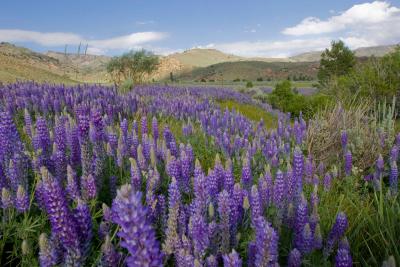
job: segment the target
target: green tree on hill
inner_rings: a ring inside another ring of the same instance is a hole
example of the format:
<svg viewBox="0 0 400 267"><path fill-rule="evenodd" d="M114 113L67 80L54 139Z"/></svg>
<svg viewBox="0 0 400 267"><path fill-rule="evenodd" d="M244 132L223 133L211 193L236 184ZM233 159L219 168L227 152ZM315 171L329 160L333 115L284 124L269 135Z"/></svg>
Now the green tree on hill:
<svg viewBox="0 0 400 267"><path fill-rule="evenodd" d="M152 53L145 50L139 51L131 51L122 55L123 56L115 57L107 64L107 70L110 75L112 80L116 85L120 85L124 81L130 79L135 84L139 84L144 82L146 77L150 75L157 69L159 62L158 57Z"/></svg>
<svg viewBox="0 0 400 267"><path fill-rule="evenodd" d="M332 41L331 48L324 51L321 56L320 65L318 75L319 82L322 87L326 86L329 81L333 78L342 76L348 74L354 67L356 63L354 52L349 49L343 42L344 41Z"/></svg>

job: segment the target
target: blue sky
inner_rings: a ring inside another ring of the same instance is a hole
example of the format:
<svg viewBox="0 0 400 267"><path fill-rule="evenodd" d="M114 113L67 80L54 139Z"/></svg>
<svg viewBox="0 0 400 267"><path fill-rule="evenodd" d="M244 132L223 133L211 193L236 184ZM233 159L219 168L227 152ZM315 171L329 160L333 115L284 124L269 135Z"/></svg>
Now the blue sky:
<svg viewBox="0 0 400 267"><path fill-rule="evenodd" d="M35 1L3 0L1 5L0 28L0 41L6 41L22 45L38 51L56 50L63 51L66 43L71 52L76 50L79 43L89 43L89 53L115 55L131 49L146 48L160 54L166 54L195 47L220 49L225 52L245 56L282 57L313 50L319 50L327 47L332 39L342 39L352 48L367 46L398 43L400 39L400 1L345 1L341 0L331 1L310 0L298 1L238 1L212 0L199 1L131 0L109 1L59 1L41 0Z"/></svg>

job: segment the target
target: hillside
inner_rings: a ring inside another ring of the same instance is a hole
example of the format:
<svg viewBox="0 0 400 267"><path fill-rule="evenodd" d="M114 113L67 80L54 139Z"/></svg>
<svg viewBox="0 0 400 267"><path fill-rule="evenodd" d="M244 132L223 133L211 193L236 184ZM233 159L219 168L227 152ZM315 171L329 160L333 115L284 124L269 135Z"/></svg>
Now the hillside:
<svg viewBox="0 0 400 267"><path fill-rule="evenodd" d="M356 57L369 57L373 56L380 57L384 56L384 55L393 51L397 45L387 45L385 46L363 47L354 50ZM295 62L306 62L319 61L322 53L324 51L310 51L312 52L308 52L297 55L289 58L291 60Z"/></svg>
<svg viewBox="0 0 400 267"><path fill-rule="evenodd" d="M16 46L6 43L0 43L0 82L14 82L17 80L30 80L56 82L72 83L76 81L66 75L67 72L72 72L73 68L66 66L62 66L58 60L40 53L34 52L28 49Z"/></svg>
<svg viewBox="0 0 400 267"><path fill-rule="evenodd" d="M228 80L232 81L236 79L255 80L260 77L264 80L271 79L275 80L278 79L285 79L289 76L292 77L305 76L315 80L318 67L318 62L274 62L252 61L239 61L237 62L225 62L201 68L197 68L189 72L183 73L179 78L183 80L220 80L222 75L224 80Z"/></svg>

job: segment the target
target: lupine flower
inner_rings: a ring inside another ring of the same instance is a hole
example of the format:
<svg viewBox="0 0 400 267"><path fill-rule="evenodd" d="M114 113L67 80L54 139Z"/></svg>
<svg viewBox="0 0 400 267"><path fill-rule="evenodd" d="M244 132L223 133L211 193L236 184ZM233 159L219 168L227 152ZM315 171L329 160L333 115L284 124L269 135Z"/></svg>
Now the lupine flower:
<svg viewBox="0 0 400 267"><path fill-rule="evenodd" d="M230 197L227 191L223 190L218 196L218 211L220 219L221 247L221 251L226 254L229 250L231 237L230 239L230 220L231 208ZM257 196L258 198L258 193Z"/></svg>
<svg viewBox="0 0 400 267"><path fill-rule="evenodd" d="M28 210L29 206L29 196L26 192L23 186L19 185L17 191L15 202L15 206L18 211L20 212L24 212Z"/></svg>
<svg viewBox="0 0 400 267"><path fill-rule="evenodd" d="M353 266L352 258L349 250L345 248L339 248L335 257L335 266L338 267L349 267Z"/></svg>
<svg viewBox="0 0 400 267"><path fill-rule="evenodd" d="M302 183L304 167L304 161L303 154L299 147L296 147L294 151L293 160L293 174L295 178L296 182L296 195L301 194L302 188Z"/></svg>
<svg viewBox="0 0 400 267"><path fill-rule="evenodd" d="M274 183L273 196L273 200L276 207L281 208L284 206L283 200L284 202L285 185L284 176L283 174L279 169L276 174L275 182Z"/></svg>
<svg viewBox="0 0 400 267"><path fill-rule="evenodd" d="M228 191L228 193L232 194L234 186L234 182L235 183L233 174L232 169L232 162L230 158L229 157L226 161L225 165L224 184L224 189Z"/></svg>
<svg viewBox="0 0 400 267"><path fill-rule="evenodd" d="M13 205L12 199L10 193L10 192L7 188L3 187L2 190L1 200L2 208L5 209L11 208Z"/></svg>
<svg viewBox="0 0 400 267"><path fill-rule="evenodd" d="M133 158L129 158L130 164L130 169L131 183L135 190L140 191L142 182L141 176L141 172L139 168L135 159Z"/></svg>
<svg viewBox="0 0 400 267"><path fill-rule="evenodd" d="M290 253L288 259L288 267L300 267L301 265L302 260L301 258L301 254L298 249L294 248Z"/></svg>
<svg viewBox="0 0 400 267"><path fill-rule="evenodd" d="M304 196L305 195L302 195L297 206L296 212L295 223L295 237L294 241L296 248L300 249L302 245L302 236L305 225L308 223L308 205L307 201Z"/></svg>
<svg viewBox="0 0 400 267"><path fill-rule="evenodd" d="M227 254L223 255L223 259L224 267L241 267L242 265L242 261L240 258L240 257L235 250L231 250L233 251L229 254Z"/></svg>
<svg viewBox="0 0 400 267"><path fill-rule="evenodd" d="M147 217L147 210L141 203L141 192L134 192L130 185L123 185L119 191L118 189L117 197L114 199L112 207L113 213L113 221L121 227L117 235L122 238L121 246L127 249L129 253L129 256L126 261L128 266L162 266L162 255L159 246L155 236L155 232L150 223Z"/></svg>
<svg viewBox="0 0 400 267"><path fill-rule="evenodd" d="M209 245L208 227L202 215L198 213L195 213L195 214L191 216L189 223L189 229L190 235L193 241L193 249L194 255L196 259L200 260L204 257L206 250Z"/></svg>
<svg viewBox="0 0 400 267"><path fill-rule="evenodd" d="M299 247L301 252L304 254L306 254L310 253L313 248L314 243L313 242L313 236L309 223L306 223L304 227L302 232L301 243Z"/></svg>
<svg viewBox="0 0 400 267"><path fill-rule="evenodd" d="M118 266L119 260L120 260L120 256L116 250L111 242L110 237L109 235L106 235L105 240L102 246L101 247L102 256L101 259L102 266L107 267L111 267Z"/></svg>
<svg viewBox="0 0 400 267"><path fill-rule="evenodd" d="M344 234L348 226L348 222L345 213L341 212L339 212L337 216L334 224L328 236L324 250L324 254L327 258L330 254L335 244Z"/></svg>
<svg viewBox="0 0 400 267"><path fill-rule="evenodd" d="M391 147L390 156L390 160L392 161L396 161L398 160L399 152L399 147L397 145L393 145L392 149Z"/></svg>
<svg viewBox="0 0 400 267"><path fill-rule="evenodd" d="M78 199L76 208L73 211L73 215L75 219L78 233L79 233L79 237L83 254L87 253L90 247L90 243L92 236L92 220L90 212L90 210L87 204L85 203L80 199Z"/></svg>
<svg viewBox="0 0 400 267"><path fill-rule="evenodd" d="M87 175L89 176L82 176L81 179L81 183L82 195L86 201L87 200L93 199L95 198L97 193L96 184L94 177L92 174Z"/></svg>
<svg viewBox="0 0 400 267"><path fill-rule="evenodd" d="M326 191L326 192L330 190L331 187L332 177L330 173L331 172L327 172L324 177L323 181L324 191Z"/></svg>
<svg viewBox="0 0 400 267"><path fill-rule="evenodd" d="M245 188L249 189L251 187L252 183L252 176L250 163L248 158L247 157L243 159L242 173L241 180L241 181Z"/></svg>
<svg viewBox="0 0 400 267"><path fill-rule="evenodd" d="M260 217L256 221L256 237L255 241L256 246L255 261L255 266L272 266L277 263L278 257L278 235L271 225L267 222L266 222L264 218Z"/></svg>
<svg viewBox="0 0 400 267"><path fill-rule="evenodd" d="M44 202L46 209L53 231L57 237L61 240L62 244L67 251L67 261L71 261L75 264L80 261L80 257L79 242L76 223L67 205L64 193L60 185L49 173L44 167L41 168L43 187L43 191L45 200Z"/></svg>
<svg viewBox="0 0 400 267"><path fill-rule="evenodd" d="M56 265L57 263L57 254L54 247L48 239L46 234L42 233L39 238L39 262L41 267L51 267Z"/></svg>
<svg viewBox="0 0 400 267"><path fill-rule="evenodd" d="M168 194L169 198L168 214L168 218L165 243L163 245L163 251L167 254L172 254L178 246L179 239L178 232L178 219L180 208L181 195L175 178L173 178L169 186Z"/></svg>
<svg viewBox="0 0 400 267"><path fill-rule="evenodd" d="M69 164L67 167L67 180L66 191L68 195L71 200L77 199L80 195L76 179L76 175L71 166Z"/></svg>
<svg viewBox="0 0 400 267"><path fill-rule="evenodd" d="M352 169L352 154L350 150L347 150L347 151L345 155L345 173L348 177L351 173Z"/></svg>
<svg viewBox="0 0 400 267"><path fill-rule="evenodd" d="M390 187L390 191L392 195L393 195L397 194L398 190L398 170L396 161L393 161L391 165L390 172L389 181Z"/></svg>

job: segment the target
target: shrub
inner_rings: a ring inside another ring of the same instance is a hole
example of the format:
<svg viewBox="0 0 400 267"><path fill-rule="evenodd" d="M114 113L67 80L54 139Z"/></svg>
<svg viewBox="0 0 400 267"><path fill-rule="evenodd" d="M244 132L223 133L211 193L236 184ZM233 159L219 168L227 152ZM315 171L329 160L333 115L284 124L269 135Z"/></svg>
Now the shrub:
<svg viewBox="0 0 400 267"><path fill-rule="evenodd" d="M258 78L257 79L258 83L259 82L263 81L263 79L264 78L260 77Z"/></svg>
<svg viewBox="0 0 400 267"><path fill-rule="evenodd" d="M118 89L119 93L126 93L132 90L132 89L134 85L134 83L132 79L128 78L129 79L124 80L124 82L120 85Z"/></svg>
<svg viewBox="0 0 400 267"><path fill-rule="evenodd" d="M333 106L328 106L318 112L313 119L309 121L308 130L306 138L307 150L313 155L316 162L323 162L326 164L332 164L341 160L343 156L343 150L341 144L341 131L346 130L348 137L349 147L353 156L353 165L358 167L363 170L370 166L374 166L376 159L376 155L379 153L383 155L387 155L394 138L395 132L394 125L395 119L394 108L394 104L390 105L383 104L371 113L371 106L373 106L372 101L365 101L362 103L352 103L345 105L338 103ZM384 146L376 140L384 140Z"/></svg>
<svg viewBox="0 0 400 267"><path fill-rule="evenodd" d="M253 83L251 81L247 81L246 86L246 88L252 88L253 87Z"/></svg>

